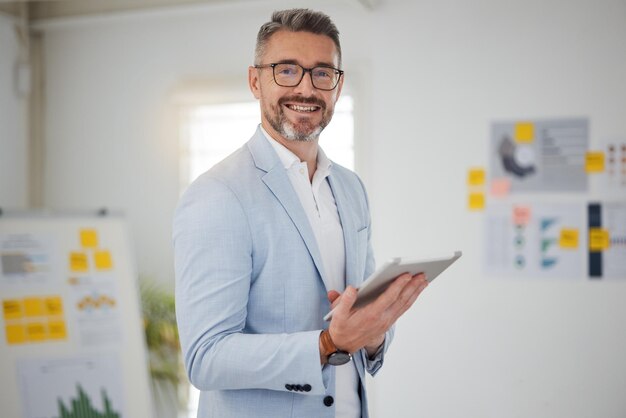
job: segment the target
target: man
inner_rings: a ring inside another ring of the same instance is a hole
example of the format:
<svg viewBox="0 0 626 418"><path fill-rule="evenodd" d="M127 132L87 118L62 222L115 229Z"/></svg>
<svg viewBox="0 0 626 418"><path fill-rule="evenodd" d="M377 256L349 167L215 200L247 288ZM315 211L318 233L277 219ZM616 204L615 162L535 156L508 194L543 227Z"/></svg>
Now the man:
<svg viewBox="0 0 626 418"><path fill-rule="evenodd" d="M177 317L185 364L191 383L202 391L198 416L226 418L265 417L277 418L368 417L364 371L374 374L380 367L393 333L392 324L409 308L427 284L424 276L401 275L375 302L360 309L350 309L356 298L356 287L375 269L370 240L370 215L364 187L355 174L329 161L318 145L319 134L330 121L343 84L340 44L336 27L326 15L308 10L297 9L278 12L259 30L254 65L249 68L249 87L261 106L262 123L247 144L196 180L181 199L174 221ZM321 319L335 305L337 309L329 324Z"/></svg>

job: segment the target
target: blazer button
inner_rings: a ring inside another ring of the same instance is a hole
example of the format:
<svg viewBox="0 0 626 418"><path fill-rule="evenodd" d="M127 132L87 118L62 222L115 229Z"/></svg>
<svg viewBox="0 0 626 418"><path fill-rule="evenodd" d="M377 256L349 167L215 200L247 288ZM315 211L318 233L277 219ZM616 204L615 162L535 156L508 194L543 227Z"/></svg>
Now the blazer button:
<svg viewBox="0 0 626 418"><path fill-rule="evenodd" d="M290 384L286 384L285 387L288 391L292 391L293 390L293 386Z"/></svg>
<svg viewBox="0 0 626 418"><path fill-rule="evenodd" d="M312 389L311 385L307 384L306 383L303 387L303 390L306 392L310 392Z"/></svg>
<svg viewBox="0 0 626 418"><path fill-rule="evenodd" d="M295 390L299 392L303 391L303 389L302 385L298 385L300 384L296 385L295 386Z"/></svg>
<svg viewBox="0 0 626 418"><path fill-rule="evenodd" d="M326 396L323 400L324 405L328 407L332 406L334 402L334 400L332 396Z"/></svg>

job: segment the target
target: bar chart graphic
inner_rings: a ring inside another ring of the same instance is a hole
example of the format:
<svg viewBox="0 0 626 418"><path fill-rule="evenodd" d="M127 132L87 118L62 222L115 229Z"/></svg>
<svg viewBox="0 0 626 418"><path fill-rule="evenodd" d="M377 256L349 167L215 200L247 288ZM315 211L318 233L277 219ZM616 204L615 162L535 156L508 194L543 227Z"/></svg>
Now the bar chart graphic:
<svg viewBox="0 0 626 418"><path fill-rule="evenodd" d="M19 362L20 390L24 418L125 418L121 373L121 365L118 357L111 352L98 355L57 359L25 359Z"/></svg>
<svg viewBox="0 0 626 418"><path fill-rule="evenodd" d="M105 390L102 390L102 400L104 411L99 411L92 406L92 401L79 384L77 386L77 397L66 404L61 398L58 398L58 403L59 409L58 414L58 418L120 418L119 413L114 410L111 404L111 402Z"/></svg>

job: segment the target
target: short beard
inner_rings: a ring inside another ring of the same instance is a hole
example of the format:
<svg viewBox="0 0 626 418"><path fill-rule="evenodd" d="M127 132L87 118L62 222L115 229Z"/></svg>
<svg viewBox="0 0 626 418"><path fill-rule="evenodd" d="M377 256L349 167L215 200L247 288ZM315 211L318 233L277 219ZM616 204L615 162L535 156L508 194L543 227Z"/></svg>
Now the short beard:
<svg viewBox="0 0 626 418"><path fill-rule="evenodd" d="M274 130L289 141L306 142L311 142L316 141L323 130L331 120L332 113L326 115L326 106L324 102L318 99L312 98L281 98L276 106L270 105L273 115L266 109L263 110L264 116ZM323 116L318 126L315 127L306 122L306 128L298 130L297 126L290 122L284 114L282 106L287 101L297 102L305 104L310 104L319 106Z"/></svg>

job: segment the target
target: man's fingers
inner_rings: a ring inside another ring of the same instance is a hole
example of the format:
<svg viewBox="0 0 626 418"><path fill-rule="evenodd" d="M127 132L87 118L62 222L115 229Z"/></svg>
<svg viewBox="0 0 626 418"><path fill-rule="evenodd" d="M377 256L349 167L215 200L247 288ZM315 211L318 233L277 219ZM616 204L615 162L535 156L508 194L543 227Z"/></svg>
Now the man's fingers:
<svg viewBox="0 0 626 418"><path fill-rule="evenodd" d="M398 299L396 304L392 306L390 310L392 315L397 318L401 316L411 307L423 290L425 290L428 285L428 281L423 276L416 279L415 275L413 279L415 282L408 285L403 289Z"/></svg>
<svg viewBox="0 0 626 418"><path fill-rule="evenodd" d="M374 302L376 309L386 310L396 302L405 286L409 284L413 278L409 273L404 273L396 278L393 282Z"/></svg>
<svg viewBox="0 0 626 418"><path fill-rule="evenodd" d="M338 298L339 298L341 294L338 291L334 290L330 290L327 294L328 300L329 300L331 304Z"/></svg>
<svg viewBox="0 0 626 418"><path fill-rule="evenodd" d="M355 288L351 286L348 286L343 293L337 306L335 311L334 316L344 317L348 316L350 311L356 300L357 292Z"/></svg>

